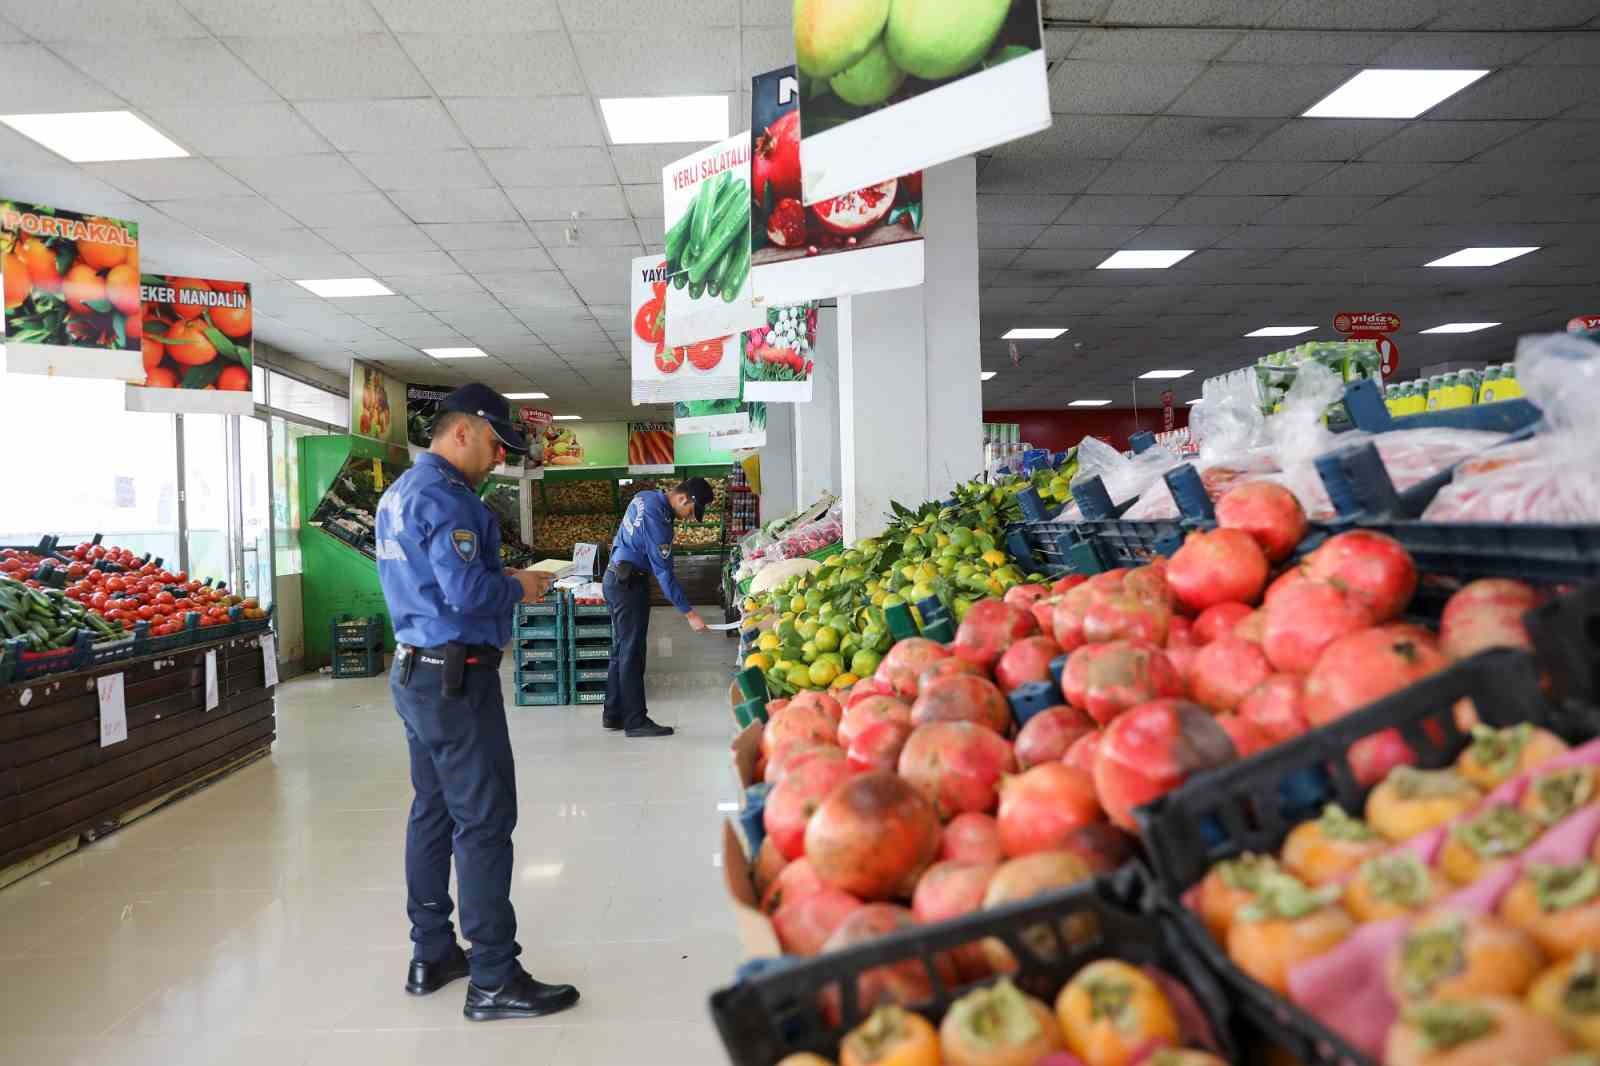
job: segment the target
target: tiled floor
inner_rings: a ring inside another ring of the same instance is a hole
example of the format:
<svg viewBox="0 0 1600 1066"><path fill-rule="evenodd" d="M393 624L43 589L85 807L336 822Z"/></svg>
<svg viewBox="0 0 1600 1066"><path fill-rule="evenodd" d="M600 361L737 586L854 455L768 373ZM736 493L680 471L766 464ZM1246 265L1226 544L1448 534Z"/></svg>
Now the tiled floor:
<svg viewBox="0 0 1600 1066"><path fill-rule="evenodd" d="M384 680L295 679L278 690L278 744L270 757L0 891L0 1023L8 1061L31 1064L293 1066L372 1064L578 1066L647 1060L664 1065L726 1061L705 1012L707 993L730 979L739 954L717 867L721 805L737 798L728 759L727 680L734 647L722 634L695 636L670 612L657 612L651 641L650 702L655 718L680 730L669 740L631 740L601 732L598 707L510 708L520 807L513 894L527 969L543 979L577 983L584 999L572 1012L533 1022L469 1023L461 1015L465 981L421 1000L401 992L409 950L403 888L403 829L410 796L405 743Z"/></svg>

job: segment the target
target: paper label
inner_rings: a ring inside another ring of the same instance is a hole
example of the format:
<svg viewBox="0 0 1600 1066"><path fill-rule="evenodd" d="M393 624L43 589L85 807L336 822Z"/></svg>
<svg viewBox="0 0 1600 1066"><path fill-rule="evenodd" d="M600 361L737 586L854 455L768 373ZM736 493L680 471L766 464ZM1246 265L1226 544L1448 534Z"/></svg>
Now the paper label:
<svg viewBox="0 0 1600 1066"><path fill-rule="evenodd" d="M125 701L124 674L119 672L97 678L96 683L98 694L100 726L100 747L107 747L127 740L128 736Z"/></svg>
<svg viewBox="0 0 1600 1066"><path fill-rule="evenodd" d="M270 632L262 634L260 638L263 659L264 679L264 685L270 688L279 684L278 667L276 655L274 634Z"/></svg>
<svg viewBox="0 0 1600 1066"><path fill-rule="evenodd" d="M205 711L215 710L220 703L217 662L217 653L214 648L206 652L205 663Z"/></svg>
<svg viewBox="0 0 1600 1066"><path fill-rule="evenodd" d="M573 554L573 575L589 578L593 577L595 559L597 552L597 545L593 543L575 543Z"/></svg>

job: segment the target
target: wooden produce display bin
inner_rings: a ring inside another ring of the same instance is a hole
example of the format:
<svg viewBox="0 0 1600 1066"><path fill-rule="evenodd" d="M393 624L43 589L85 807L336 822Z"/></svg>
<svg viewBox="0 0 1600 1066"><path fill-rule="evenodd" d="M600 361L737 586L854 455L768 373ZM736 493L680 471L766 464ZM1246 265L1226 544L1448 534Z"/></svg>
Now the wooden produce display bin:
<svg viewBox="0 0 1600 1066"><path fill-rule="evenodd" d="M0 887L172 799L267 753L275 737L274 690L266 686L260 633L250 633L68 673L54 674L0 686ZM102 748L96 677L123 673L128 739ZM213 650L217 657L218 707L206 710L206 657Z"/></svg>

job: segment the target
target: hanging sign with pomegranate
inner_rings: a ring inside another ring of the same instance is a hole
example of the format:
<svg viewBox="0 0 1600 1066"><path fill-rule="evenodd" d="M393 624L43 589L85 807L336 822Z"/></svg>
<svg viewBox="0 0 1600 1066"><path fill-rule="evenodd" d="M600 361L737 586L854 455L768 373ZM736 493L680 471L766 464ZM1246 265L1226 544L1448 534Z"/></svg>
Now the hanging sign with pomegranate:
<svg viewBox="0 0 1600 1066"><path fill-rule="evenodd" d="M137 222L84 214L57 207L0 199L0 261L3 265L4 327L7 368L10 372L143 381L146 375L140 350L143 328Z"/></svg>
<svg viewBox="0 0 1600 1066"><path fill-rule="evenodd" d="M631 400L634 405L691 400L709 400L738 397L740 386L739 341L738 335L714 337L674 347L667 343L669 294L673 283L668 260L659 255L632 258L630 267L631 353Z"/></svg>
<svg viewBox="0 0 1600 1066"><path fill-rule="evenodd" d="M793 29L800 98L802 204L813 205L1037 132L1050 126L1051 115L1038 0L794 0Z"/></svg>
<svg viewBox="0 0 1600 1066"><path fill-rule="evenodd" d="M664 249L667 270L665 345L674 348L734 335L763 323L766 313L752 301L750 228L751 198L750 137L746 131L663 167Z"/></svg>
<svg viewBox="0 0 1600 1066"><path fill-rule="evenodd" d="M751 214L752 280L755 300L772 307L853 294L921 285L924 276L922 171L898 176L806 206L802 202L799 76L794 66L758 75L752 81Z"/></svg>
<svg viewBox="0 0 1600 1066"><path fill-rule="evenodd" d="M165 413L253 414L255 401L253 390L253 312L250 286L246 282L147 274L141 276L143 384L126 386L126 410Z"/></svg>

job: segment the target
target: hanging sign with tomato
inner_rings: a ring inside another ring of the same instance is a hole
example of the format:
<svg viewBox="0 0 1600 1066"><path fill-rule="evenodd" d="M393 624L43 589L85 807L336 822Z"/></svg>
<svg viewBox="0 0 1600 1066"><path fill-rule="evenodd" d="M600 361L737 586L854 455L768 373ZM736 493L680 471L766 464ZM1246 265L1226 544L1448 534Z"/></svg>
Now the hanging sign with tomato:
<svg viewBox="0 0 1600 1066"><path fill-rule="evenodd" d="M744 399L769 402L805 403L811 400L815 365L818 304L808 303L790 307L774 307L767 311L767 324L745 333L741 336L743 388Z"/></svg>
<svg viewBox="0 0 1600 1066"><path fill-rule="evenodd" d="M744 132L663 167L664 257L667 267L665 345L674 348L737 334L762 323L765 314L752 300L750 228L751 196L750 138Z"/></svg>
<svg viewBox="0 0 1600 1066"><path fill-rule="evenodd" d="M143 312L142 354L145 376L142 384L126 387L126 408L133 411L250 414L254 411L253 380L253 325L251 292L249 283L144 273L140 281Z"/></svg>
<svg viewBox="0 0 1600 1066"><path fill-rule="evenodd" d="M9 372L142 381L146 375L140 356L143 316L140 293L138 223L126 220L87 215L59 208L0 199L0 263L3 267L4 325Z"/></svg>
<svg viewBox="0 0 1600 1066"><path fill-rule="evenodd" d="M634 405L696 399L719 399L739 396L738 337L715 337L672 348L667 342L667 306L671 284L668 263L661 255L634 258L631 262L631 398Z"/></svg>
<svg viewBox="0 0 1600 1066"><path fill-rule="evenodd" d="M922 171L902 175L804 207L800 158L800 96L797 69L791 66L756 76L752 81L751 213L752 282L755 299L771 308L846 295L921 285L924 277Z"/></svg>
<svg viewBox="0 0 1600 1066"><path fill-rule="evenodd" d="M1048 128L1051 118L1039 0L972 0L938 3L878 0L858 3L794 0L793 21L801 111L802 204L812 205Z"/></svg>

